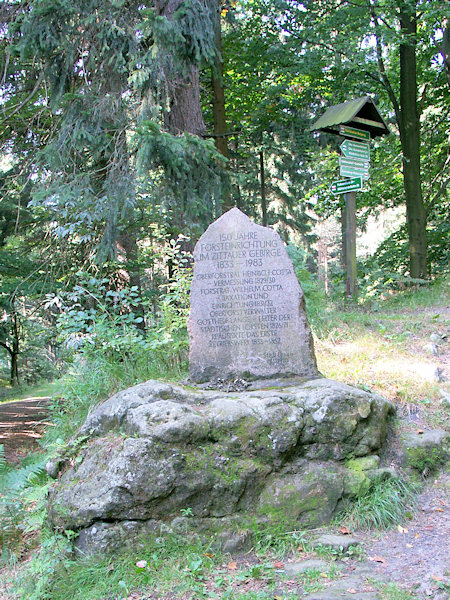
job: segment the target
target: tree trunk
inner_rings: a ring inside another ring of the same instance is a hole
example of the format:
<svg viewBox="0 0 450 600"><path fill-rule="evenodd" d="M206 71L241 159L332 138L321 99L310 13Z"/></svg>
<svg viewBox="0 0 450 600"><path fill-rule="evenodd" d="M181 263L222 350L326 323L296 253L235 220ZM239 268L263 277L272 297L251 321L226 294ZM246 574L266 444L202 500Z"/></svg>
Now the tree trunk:
<svg viewBox="0 0 450 600"><path fill-rule="evenodd" d="M197 67L191 66L187 69L187 74L179 73L175 81L168 78L171 97L169 99L169 110L165 116L165 124L168 131L174 135L179 135L186 132L198 135L202 135L206 132L206 128L201 110L199 76L199 71ZM157 0L157 7L158 13L171 21L175 12L182 3L182 0Z"/></svg>
<svg viewBox="0 0 450 600"><path fill-rule="evenodd" d="M213 105L214 137L216 149L226 158L229 158L228 144L226 136L227 130L223 76L222 42L221 21L221 8L222 4L221 0L216 0L216 4L214 12L214 17L215 39L217 51L217 57L213 66L211 78L213 98ZM232 208L233 204L229 187L227 186L223 196L222 208L224 212Z"/></svg>
<svg viewBox="0 0 450 600"><path fill-rule="evenodd" d="M19 385L19 384L18 359L19 353L17 352L11 352L10 356L11 360L10 378L10 382L12 386Z"/></svg>
<svg viewBox="0 0 450 600"><path fill-rule="evenodd" d="M119 234L118 241L118 245L124 252L126 259L126 271L128 275L128 283L130 287L136 286L140 297L142 294L142 289L140 273L138 247L135 233L125 229ZM136 327L145 333L145 311L141 300L135 308L135 312L143 321L136 323Z"/></svg>
<svg viewBox="0 0 450 600"><path fill-rule="evenodd" d="M0 341L0 345L6 349L10 357L10 384L14 386L19 384L18 358L20 353L20 335L17 314L14 308L11 314L12 324L12 345L10 345L5 341Z"/></svg>
<svg viewBox="0 0 450 600"><path fill-rule="evenodd" d="M264 160L264 156L262 148L259 154L260 162L260 169L261 191L261 198L262 220L262 225L267 227L267 212L266 189L265 177Z"/></svg>
<svg viewBox="0 0 450 600"><path fill-rule="evenodd" d="M188 77L181 77L173 84L172 91L172 95L170 99L170 110L167 115L165 124L169 132L175 135L179 135L183 133L190 133L201 136L206 133L206 129L201 110L199 80L199 73L197 67L191 67Z"/></svg>
<svg viewBox="0 0 450 600"><path fill-rule="evenodd" d="M403 174L407 213L407 220L409 240L409 254L410 274L411 278L427 278L427 270L426 218L421 189L420 158L420 126L417 97L416 48L415 37L417 29L416 16L411 11L409 5L403 4L400 11L400 22L404 39L400 46L400 99L401 113L399 126L403 157Z"/></svg>
<svg viewBox="0 0 450 600"><path fill-rule="evenodd" d="M446 18L443 23L443 30L442 53L444 61L444 66L446 74L447 82L450 88L450 21Z"/></svg>

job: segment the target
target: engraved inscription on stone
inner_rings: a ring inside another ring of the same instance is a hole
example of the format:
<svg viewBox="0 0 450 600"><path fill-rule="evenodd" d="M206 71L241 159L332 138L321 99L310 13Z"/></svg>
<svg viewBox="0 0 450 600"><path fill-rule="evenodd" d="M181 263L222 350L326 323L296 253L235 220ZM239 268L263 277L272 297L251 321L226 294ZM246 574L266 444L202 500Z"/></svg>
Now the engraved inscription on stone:
<svg viewBox="0 0 450 600"><path fill-rule="evenodd" d="M194 252L194 275L191 290L191 310L188 324L190 337L190 373L192 381L201 382L222 378L242 377L254 379L287 375L306 377L318 375L311 334L304 310L303 294L282 240L274 230L257 225L238 209L234 207L212 224L197 242Z"/></svg>

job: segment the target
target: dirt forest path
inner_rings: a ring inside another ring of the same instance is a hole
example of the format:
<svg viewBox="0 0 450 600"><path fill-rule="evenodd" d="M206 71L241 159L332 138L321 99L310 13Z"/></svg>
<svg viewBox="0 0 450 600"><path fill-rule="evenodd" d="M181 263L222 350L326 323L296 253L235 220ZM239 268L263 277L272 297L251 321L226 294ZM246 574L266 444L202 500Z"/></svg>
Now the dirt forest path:
<svg viewBox="0 0 450 600"><path fill-rule="evenodd" d="M450 482L450 475L444 472L429 481L418 498L416 510L411 520L400 523L384 533L366 538L364 545L367 555L372 558L373 572L375 576L385 580L397 582L400 586L414 591L418 598L431 598L435 600L448 599L450 558L450 502L449 498Z"/></svg>
<svg viewBox="0 0 450 600"><path fill-rule="evenodd" d="M38 449L38 445L37 440L41 438L44 428L49 425L48 419L49 415L48 406L51 399L48 397L31 397L18 401L7 402L0 404L0 444L3 444L5 449L5 457L8 462L16 464L29 453Z"/></svg>

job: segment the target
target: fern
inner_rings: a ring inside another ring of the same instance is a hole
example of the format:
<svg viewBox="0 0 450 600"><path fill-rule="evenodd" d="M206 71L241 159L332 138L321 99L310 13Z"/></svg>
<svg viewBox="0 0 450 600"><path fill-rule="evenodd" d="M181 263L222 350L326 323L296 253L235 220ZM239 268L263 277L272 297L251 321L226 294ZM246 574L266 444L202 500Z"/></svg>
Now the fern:
<svg viewBox="0 0 450 600"><path fill-rule="evenodd" d="M15 468L7 463L4 454L4 447L0 445L0 545L4 549L15 544L19 544L22 538L22 533L34 531L40 528L45 520L46 513L45 500L49 485L45 469L46 456L38 455L32 455L22 463L21 467Z"/></svg>
<svg viewBox="0 0 450 600"><path fill-rule="evenodd" d="M6 469L6 465L7 465L5 456L4 445L2 444L0 444L0 476L5 469Z"/></svg>
<svg viewBox="0 0 450 600"><path fill-rule="evenodd" d="M7 494L7 495L19 493L31 485L38 480L39 476L43 474L45 470L45 463L42 459L34 463L30 464L17 469L10 470L4 469L4 472L0 472L0 495Z"/></svg>

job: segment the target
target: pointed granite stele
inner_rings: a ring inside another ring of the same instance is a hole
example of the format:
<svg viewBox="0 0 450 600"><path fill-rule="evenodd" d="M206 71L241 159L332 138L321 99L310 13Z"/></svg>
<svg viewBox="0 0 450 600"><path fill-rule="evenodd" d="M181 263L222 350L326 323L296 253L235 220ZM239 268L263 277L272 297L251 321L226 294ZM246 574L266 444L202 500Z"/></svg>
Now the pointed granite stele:
<svg viewBox="0 0 450 600"><path fill-rule="evenodd" d="M237 208L233 208L211 224L196 244L194 252L194 275L191 290L191 309L188 326L190 338L190 374L192 382L201 383L242 378L251 380L284 377L318 377L311 333L304 308L304 296L281 238L274 230L255 224Z"/></svg>

